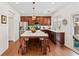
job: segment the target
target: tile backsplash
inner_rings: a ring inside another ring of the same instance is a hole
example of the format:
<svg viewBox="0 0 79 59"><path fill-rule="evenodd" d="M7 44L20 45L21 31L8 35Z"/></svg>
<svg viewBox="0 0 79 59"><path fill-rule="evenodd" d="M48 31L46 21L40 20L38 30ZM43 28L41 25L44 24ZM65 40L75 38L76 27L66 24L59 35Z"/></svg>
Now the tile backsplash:
<svg viewBox="0 0 79 59"><path fill-rule="evenodd" d="M41 29L51 29L51 26L41 26Z"/></svg>

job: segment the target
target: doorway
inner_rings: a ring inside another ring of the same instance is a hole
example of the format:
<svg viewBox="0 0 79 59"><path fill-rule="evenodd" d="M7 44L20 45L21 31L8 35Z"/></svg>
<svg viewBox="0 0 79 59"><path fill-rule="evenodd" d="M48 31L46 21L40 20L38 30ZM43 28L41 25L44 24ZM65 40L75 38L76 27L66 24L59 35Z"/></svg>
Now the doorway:
<svg viewBox="0 0 79 59"><path fill-rule="evenodd" d="M14 34L14 13L9 10L8 13L9 11L8 16L8 28L9 40L7 41L13 41L14 37L13 38Z"/></svg>

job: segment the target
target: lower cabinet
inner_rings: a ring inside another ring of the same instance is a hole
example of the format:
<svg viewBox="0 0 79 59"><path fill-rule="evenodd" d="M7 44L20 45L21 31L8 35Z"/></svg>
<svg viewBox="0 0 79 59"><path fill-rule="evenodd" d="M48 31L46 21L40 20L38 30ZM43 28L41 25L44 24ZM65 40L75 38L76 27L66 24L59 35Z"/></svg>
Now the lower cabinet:
<svg viewBox="0 0 79 59"><path fill-rule="evenodd" d="M64 34L65 36L64 32L54 32L54 37L56 44L63 46L64 46Z"/></svg>
<svg viewBox="0 0 79 59"><path fill-rule="evenodd" d="M54 44L58 44L59 45L64 46L64 40L65 36L64 38L65 34L64 32L55 32L48 30L41 30L44 31L46 33L48 33L49 37L49 38Z"/></svg>

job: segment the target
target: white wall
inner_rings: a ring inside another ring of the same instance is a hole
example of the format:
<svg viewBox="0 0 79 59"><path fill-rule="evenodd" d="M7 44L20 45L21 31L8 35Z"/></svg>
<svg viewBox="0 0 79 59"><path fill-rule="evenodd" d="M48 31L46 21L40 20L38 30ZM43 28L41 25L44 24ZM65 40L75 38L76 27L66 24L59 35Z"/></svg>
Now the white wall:
<svg viewBox="0 0 79 59"><path fill-rule="evenodd" d="M9 41L13 41L14 37L14 13L9 10L8 13L8 32L9 36L8 34L9 38Z"/></svg>
<svg viewBox="0 0 79 59"><path fill-rule="evenodd" d="M14 22L15 24L13 28L14 28L14 39L12 40L16 41L17 38L18 40L19 34L19 25L18 27L19 23L19 14L6 3L2 3L1 1L0 6L0 56L8 47L8 42L9 38L8 34L9 36L8 27L8 15L9 17L8 12L9 14L8 10L9 10L13 11L15 15L14 14L15 17ZM1 15L3 15L7 16L7 23L6 24L2 24L1 21Z"/></svg>
<svg viewBox="0 0 79 59"><path fill-rule="evenodd" d="M5 3L0 3L0 54L6 49L8 48L8 22L7 20L7 24L1 24L1 15L3 15L7 16L8 15L7 12L7 5L6 7Z"/></svg>
<svg viewBox="0 0 79 59"><path fill-rule="evenodd" d="M79 3L68 3L67 6L66 6L54 14L52 14L52 20L55 20L53 18L57 16L58 18L58 16L62 19L60 20L67 19L67 23L68 22L66 26L62 24L62 20L61 23L61 31L65 31L65 45L68 47L73 48L73 37L72 37L74 32L73 27L73 20L72 16L75 14L79 14ZM53 21L52 22L53 24Z"/></svg>
<svg viewBox="0 0 79 59"><path fill-rule="evenodd" d="M14 42L15 41L19 38L19 26L20 18L20 14L14 9L10 6L8 4L9 9L8 7L8 17L12 15L9 15L9 13L12 13L13 15L12 14L13 18L13 22L12 20L13 24L13 32L12 30L13 34L12 36L14 37L12 38ZM10 20L9 18L8 20ZM11 26L11 28L12 28L12 27Z"/></svg>

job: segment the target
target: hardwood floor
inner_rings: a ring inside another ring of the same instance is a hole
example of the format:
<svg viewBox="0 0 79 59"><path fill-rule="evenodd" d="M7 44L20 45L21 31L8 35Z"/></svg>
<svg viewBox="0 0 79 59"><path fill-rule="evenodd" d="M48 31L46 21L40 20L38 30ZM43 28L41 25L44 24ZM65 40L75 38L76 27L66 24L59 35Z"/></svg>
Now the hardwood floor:
<svg viewBox="0 0 79 59"><path fill-rule="evenodd" d="M45 55L42 54L39 48L40 47L30 47L30 48L26 54L23 56L78 56L78 54L77 54L71 50L65 47L61 47L58 45L54 45L50 40L50 49L52 50ZM17 42L13 43L15 42L9 42L9 48L1 55L4 56L20 56L22 55L18 54L19 42L18 40Z"/></svg>

